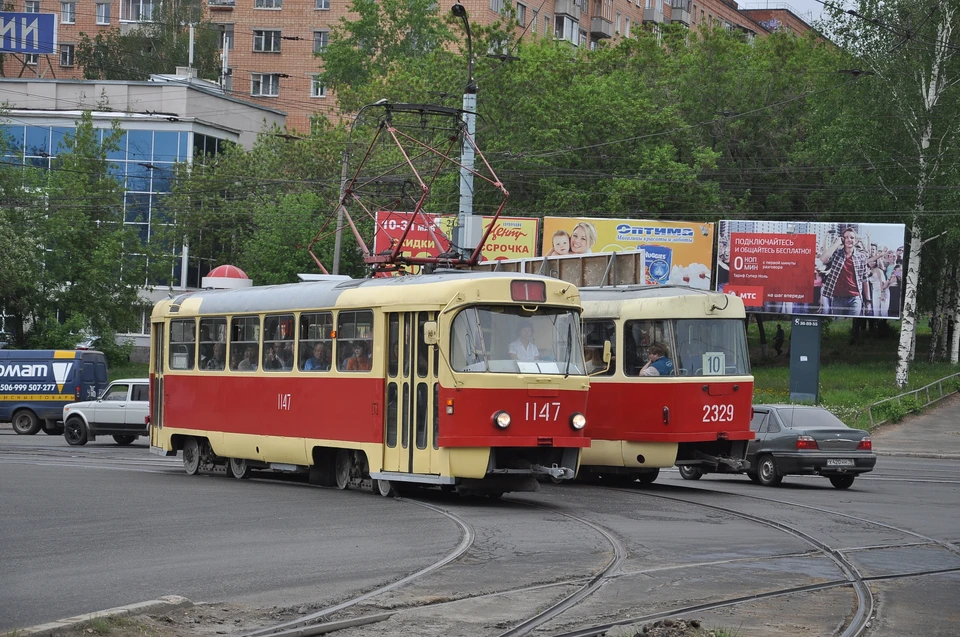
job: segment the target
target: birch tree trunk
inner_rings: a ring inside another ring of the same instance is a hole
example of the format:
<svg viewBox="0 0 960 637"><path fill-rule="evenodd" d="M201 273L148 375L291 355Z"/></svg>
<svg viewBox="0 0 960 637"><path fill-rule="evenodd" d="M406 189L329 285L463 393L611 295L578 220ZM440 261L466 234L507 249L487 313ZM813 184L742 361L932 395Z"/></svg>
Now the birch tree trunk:
<svg viewBox="0 0 960 637"><path fill-rule="evenodd" d="M945 300L949 290L947 278L947 264L943 263L940 268L938 280L936 284L938 288L934 312L931 318L931 340L929 346L927 361L932 363L937 360L940 349L941 343L945 343L945 336L943 331L944 323Z"/></svg>
<svg viewBox="0 0 960 637"><path fill-rule="evenodd" d="M936 361L947 361L948 343L950 336L950 310L954 301L956 291L953 285L954 278L951 275L952 273L950 265L943 265L941 268L941 279L943 282L943 292L940 311L940 335L938 344Z"/></svg>
<svg viewBox="0 0 960 637"><path fill-rule="evenodd" d="M960 266L954 265L954 297L952 311L954 322L954 328L952 336L950 360L951 364L957 364L960 360Z"/></svg>
<svg viewBox="0 0 960 637"><path fill-rule="evenodd" d="M923 245L919 220L919 215L914 215L910 229L910 236L908 266L905 278L905 290L901 329L898 350L898 361L895 378L897 387L902 389L906 387L909 379L909 364L912 358L916 328L916 321L917 297L922 245Z"/></svg>

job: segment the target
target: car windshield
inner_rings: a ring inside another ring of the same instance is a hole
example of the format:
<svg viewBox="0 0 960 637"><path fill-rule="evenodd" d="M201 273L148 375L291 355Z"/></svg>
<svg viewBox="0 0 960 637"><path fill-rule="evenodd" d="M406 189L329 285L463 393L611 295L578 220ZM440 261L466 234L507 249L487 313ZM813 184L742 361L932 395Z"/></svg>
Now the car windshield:
<svg viewBox="0 0 960 637"><path fill-rule="evenodd" d="M786 427L801 429L819 428L824 429L828 428L847 429L846 425L830 412L824 409L794 408L780 408L778 411L780 418Z"/></svg>
<svg viewBox="0 0 960 637"><path fill-rule="evenodd" d="M454 370L460 372L478 372L575 375L584 375L584 369L578 313L564 308L537 307L534 312L519 306L473 306L462 310L453 321L450 345L450 361Z"/></svg>

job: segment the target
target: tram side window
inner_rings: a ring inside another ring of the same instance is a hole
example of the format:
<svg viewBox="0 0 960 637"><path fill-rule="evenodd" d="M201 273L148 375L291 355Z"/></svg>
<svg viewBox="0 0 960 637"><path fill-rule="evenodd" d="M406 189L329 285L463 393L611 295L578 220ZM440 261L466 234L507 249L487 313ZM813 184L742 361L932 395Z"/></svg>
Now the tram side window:
<svg viewBox="0 0 960 637"><path fill-rule="evenodd" d="M214 371L223 371L226 367L226 318L200 319L200 338L199 342L200 358L200 365L202 369Z"/></svg>
<svg viewBox="0 0 960 637"><path fill-rule="evenodd" d="M584 324L584 331L583 336L585 365L587 374L592 374L609 376L614 374L616 369L616 326L612 320L586 320ZM608 341L611 345L611 357L609 369L603 359L604 344Z"/></svg>
<svg viewBox="0 0 960 637"><path fill-rule="evenodd" d="M293 369L294 355L294 318L292 314L283 315L267 315L264 320L264 338L262 355L263 367L264 371L287 371Z"/></svg>
<svg viewBox="0 0 960 637"><path fill-rule="evenodd" d="M194 365L196 339L195 330L196 326L194 318L185 320L175 320L170 322L169 353L169 360L168 365L170 370L188 370L193 369Z"/></svg>
<svg viewBox="0 0 960 637"><path fill-rule="evenodd" d="M373 313L369 311L353 311L349 312L340 312L338 316L337 337L337 352L338 370L343 371L368 371L372 368L373 336Z"/></svg>
<svg viewBox="0 0 960 637"><path fill-rule="evenodd" d="M234 371L254 371L258 368L259 362L258 354L259 346L260 319L256 316L233 318L231 322L230 357L230 369Z"/></svg>
<svg viewBox="0 0 960 637"><path fill-rule="evenodd" d="M665 357L673 364L675 355L669 322L660 320L635 320L626 322L624 326L624 373L629 376L640 376L643 368L650 359L650 349L655 344L662 346L666 351ZM674 363L672 374L676 374L676 367Z"/></svg>
<svg viewBox="0 0 960 637"><path fill-rule="evenodd" d="M299 346L299 369L303 371L321 372L331 370L331 364L333 321L332 313L325 312L323 313L304 313L300 315Z"/></svg>

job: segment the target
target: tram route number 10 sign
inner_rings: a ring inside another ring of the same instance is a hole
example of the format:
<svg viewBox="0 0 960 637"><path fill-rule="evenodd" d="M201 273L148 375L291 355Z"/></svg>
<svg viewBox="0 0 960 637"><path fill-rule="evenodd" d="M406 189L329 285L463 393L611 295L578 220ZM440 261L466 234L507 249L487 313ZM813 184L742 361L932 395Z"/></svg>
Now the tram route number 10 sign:
<svg viewBox="0 0 960 637"><path fill-rule="evenodd" d="M725 291L739 294L747 306L761 306L765 302L813 303L813 287L811 283L815 278L816 234L730 233L729 283Z"/></svg>

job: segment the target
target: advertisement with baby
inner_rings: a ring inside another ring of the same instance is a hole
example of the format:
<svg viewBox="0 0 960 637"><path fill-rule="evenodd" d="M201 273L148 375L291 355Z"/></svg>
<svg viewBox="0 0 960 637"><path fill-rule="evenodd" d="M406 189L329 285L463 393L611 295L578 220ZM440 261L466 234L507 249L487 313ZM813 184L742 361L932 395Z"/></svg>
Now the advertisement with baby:
<svg viewBox="0 0 960 637"><path fill-rule="evenodd" d="M645 254L646 277L647 283L683 285L709 290L711 283L711 265L713 261L714 224L628 219L545 217L543 221L543 236L542 255L548 257L643 250Z"/></svg>

